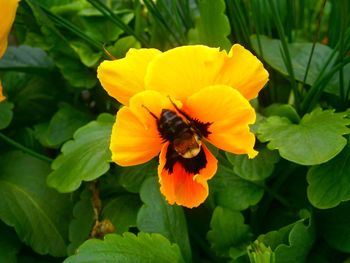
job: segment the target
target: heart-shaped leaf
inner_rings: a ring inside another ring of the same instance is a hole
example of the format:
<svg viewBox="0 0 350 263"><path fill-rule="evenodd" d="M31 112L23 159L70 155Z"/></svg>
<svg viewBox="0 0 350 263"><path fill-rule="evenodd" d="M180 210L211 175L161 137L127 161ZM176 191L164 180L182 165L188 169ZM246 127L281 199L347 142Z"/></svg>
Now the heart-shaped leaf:
<svg viewBox="0 0 350 263"><path fill-rule="evenodd" d="M191 43L196 43L205 44L209 46L216 47L220 47L229 51L231 44L227 37L230 33L230 24L228 19L224 13L225 9L225 1L221 0L214 1L208 0L202 0L198 2L200 15L196 21L196 25L195 29L190 30L189 35Z"/></svg>
<svg viewBox="0 0 350 263"><path fill-rule="evenodd" d="M52 164L52 169L54 170L48 177L47 181L49 186L56 188L59 192L71 192L77 189L83 181L91 181L101 176L109 170L110 154L109 145L111 130L114 119L111 115L106 114L102 114L97 119L78 129L74 135L74 139L64 144L62 148L62 154L56 158Z"/></svg>
<svg viewBox="0 0 350 263"><path fill-rule="evenodd" d="M350 145L348 144L340 154L330 161L321 165L312 167L308 172L307 176L307 180L309 184L307 191L309 201L316 207L322 209L332 208L336 206L343 201L350 200L350 187L349 189L350 181Z"/></svg>
<svg viewBox="0 0 350 263"><path fill-rule="evenodd" d="M70 257L63 262L66 263L80 263L103 262L133 263L138 262L151 262L174 263L183 263L184 261L181 255L179 247L175 244L172 245L166 238L159 234L152 234L140 233L136 236L130 233L126 233L121 236L114 234L106 235L104 240L91 239L86 242L80 247L77 254Z"/></svg>
<svg viewBox="0 0 350 263"><path fill-rule="evenodd" d="M171 205L169 205L161 194L159 188L160 187L156 177L151 177L146 179L142 186L140 194L141 198L144 203L139 212L137 218L137 226L142 231L152 233L160 233L171 241L178 244L186 261L191 261L191 249L188 236L186 220L184 214L182 207Z"/></svg>
<svg viewBox="0 0 350 263"><path fill-rule="evenodd" d="M220 207L216 207L213 214L210 224L211 229L206 236L211 244L212 248L218 255L227 256L229 255L230 249L232 247L242 247L242 245L248 243L251 237L250 227L244 224L244 217L240 212Z"/></svg>
<svg viewBox="0 0 350 263"><path fill-rule="evenodd" d="M318 108L312 112L303 116L299 124L294 124L288 119L284 117L274 116L268 118L259 125L258 132L258 138L263 142L269 142L267 146L271 149L277 149L282 157L293 162L304 165L314 165L323 163L328 161L337 155L345 146L347 141L342 135L350 133L350 129L346 126L350 124L350 120L347 118L345 113L336 113L332 110L327 110L323 111Z"/></svg>

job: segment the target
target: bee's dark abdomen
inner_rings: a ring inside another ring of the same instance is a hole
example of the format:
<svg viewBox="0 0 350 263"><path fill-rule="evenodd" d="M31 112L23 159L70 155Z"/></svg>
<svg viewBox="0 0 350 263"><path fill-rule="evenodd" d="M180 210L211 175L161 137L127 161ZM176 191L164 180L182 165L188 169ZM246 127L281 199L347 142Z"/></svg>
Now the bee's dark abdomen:
<svg viewBox="0 0 350 263"><path fill-rule="evenodd" d="M159 132L162 138L166 140L171 141L181 134L187 132L192 132L188 124L175 112L171 110L165 109L163 109L160 117L157 124Z"/></svg>

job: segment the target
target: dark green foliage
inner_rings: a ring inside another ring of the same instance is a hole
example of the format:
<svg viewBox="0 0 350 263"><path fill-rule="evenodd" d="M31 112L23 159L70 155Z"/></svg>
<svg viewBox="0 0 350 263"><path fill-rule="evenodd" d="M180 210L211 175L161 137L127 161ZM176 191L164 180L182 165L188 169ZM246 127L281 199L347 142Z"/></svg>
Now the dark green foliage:
<svg viewBox="0 0 350 263"><path fill-rule="evenodd" d="M6 99L0 103L0 262L12 263L155 262L230 262L247 263L313 262L317 263L350 262L350 138L350 5L348 0L214 0L147 0L141 1L111 0L21 0L7 51L0 61L0 77ZM180 45L201 44L229 51L232 43L239 43L254 53L262 62L269 73L269 82L252 103L257 113L257 122L250 127L257 137L255 148L260 154L254 159L221 151L209 145L219 163L217 173L209 182L209 196L204 204L192 210L168 204L159 190L157 174L158 159L134 166L122 167L112 163L109 145L112 125L120 105L103 90L96 76L96 68L103 60L123 57L130 48L157 48L163 51Z"/></svg>

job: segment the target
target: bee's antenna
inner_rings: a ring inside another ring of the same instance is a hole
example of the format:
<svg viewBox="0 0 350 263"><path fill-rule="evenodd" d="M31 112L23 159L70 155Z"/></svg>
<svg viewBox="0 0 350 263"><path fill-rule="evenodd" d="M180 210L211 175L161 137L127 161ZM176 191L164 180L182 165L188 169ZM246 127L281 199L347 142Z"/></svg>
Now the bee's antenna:
<svg viewBox="0 0 350 263"><path fill-rule="evenodd" d="M142 107L146 109L152 117L154 117L158 122L159 118L145 106L142 104Z"/></svg>
<svg viewBox="0 0 350 263"><path fill-rule="evenodd" d="M191 122L192 120L192 118L185 112L179 108L171 98L169 95L167 96L172 104L176 110L184 116L187 120Z"/></svg>

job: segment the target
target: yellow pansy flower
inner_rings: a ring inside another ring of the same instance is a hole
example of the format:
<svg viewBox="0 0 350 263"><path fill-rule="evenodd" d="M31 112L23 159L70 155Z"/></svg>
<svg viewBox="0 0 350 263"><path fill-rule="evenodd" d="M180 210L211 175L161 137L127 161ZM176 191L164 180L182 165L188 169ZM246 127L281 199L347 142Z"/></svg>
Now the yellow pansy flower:
<svg viewBox="0 0 350 263"><path fill-rule="evenodd" d="M106 91L125 106L118 111L112 131L110 147L113 161L122 166L127 166L145 163L159 154L158 174L162 193L170 204L177 204L192 208L204 202L208 195L208 180L213 177L217 169L217 160L210 152L205 144L205 140L223 150L237 154L246 154L252 159L257 153L254 149L255 137L248 126L255 122L256 114L249 102L250 99L255 98L268 80L268 74L259 60L241 45L235 44L228 53L202 45L184 46L175 48L162 53L155 49L131 49L123 59L102 62L98 69L98 78Z"/></svg>

